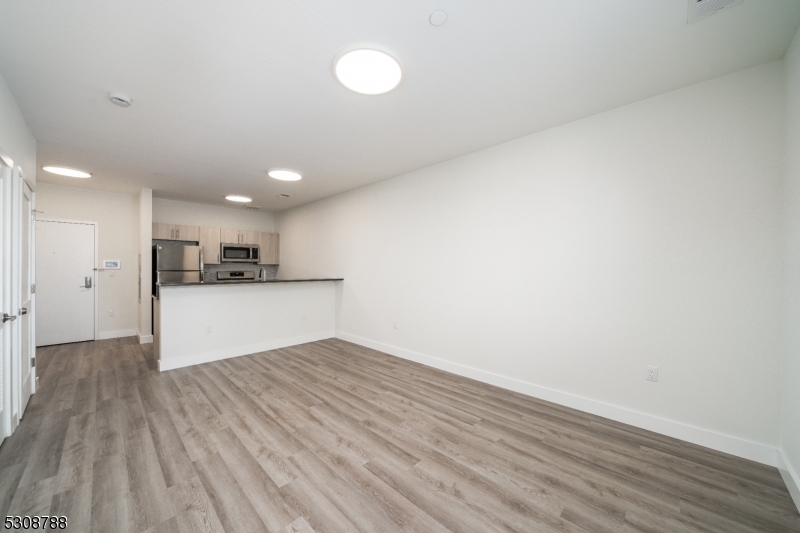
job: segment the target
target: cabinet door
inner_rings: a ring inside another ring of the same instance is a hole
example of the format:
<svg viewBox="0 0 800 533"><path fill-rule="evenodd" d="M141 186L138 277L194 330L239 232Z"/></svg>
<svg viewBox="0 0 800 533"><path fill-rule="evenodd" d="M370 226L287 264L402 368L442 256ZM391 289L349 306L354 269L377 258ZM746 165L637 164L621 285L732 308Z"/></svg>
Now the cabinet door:
<svg viewBox="0 0 800 533"><path fill-rule="evenodd" d="M195 226L175 225L175 239L183 241L199 241L199 227Z"/></svg>
<svg viewBox="0 0 800 533"><path fill-rule="evenodd" d="M203 250L204 262L206 264L220 264L220 246L221 242L220 238L221 234L220 228L199 227L199 243Z"/></svg>
<svg viewBox="0 0 800 533"><path fill-rule="evenodd" d="M235 244L240 242L239 237L239 230L235 229L223 228L220 231L221 235L220 236L222 243L231 243Z"/></svg>
<svg viewBox="0 0 800 533"><path fill-rule="evenodd" d="M279 264L279 234L277 233L260 232L258 235L258 243L260 247L260 259L259 264L268 265L275 265Z"/></svg>
<svg viewBox="0 0 800 533"><path fill-rule="evenodd" d="M173 224L157 223L153 223L152 236L153 239L168 240L175 240L175 227Z"/></svg>
<svg viewBox="0 0 800 533"><path fill-rule="evenodd" d="M246 230L240 230L240 235L241 237L239 242L243 244L258 244L258 232Z"/></svg>

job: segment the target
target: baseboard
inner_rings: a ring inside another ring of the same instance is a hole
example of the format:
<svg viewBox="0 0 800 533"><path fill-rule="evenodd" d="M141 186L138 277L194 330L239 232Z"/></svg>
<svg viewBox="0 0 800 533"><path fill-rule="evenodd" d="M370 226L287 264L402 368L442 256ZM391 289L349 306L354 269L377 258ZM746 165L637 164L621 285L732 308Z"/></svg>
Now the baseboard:
<svg viewBox="0 0 800 533"><path fill-rule="evenodd" d="M800 512L800 477L786 456L784 450L779 450L779 461L778 468L784 481L795 504Z"/></svg>
<svg viewBox="0 0 800 533"><path fill-rule="evenodd" d="M668 436L774 467L778 467L778 450L767 445L750 441L733 436L635 411L627 408L591 399L478 369L374 341L343 332L337 332L337 338L392 355L523 394Z"/></svg>
<svg viewBox="0 0 800 533"><path fill-rule="evenodd" d="M211 351L184 357L159 359L159 370L164 371L236 357L312 342L323 340L335 337L335 332L329 331L282 339L244 346Z"/></svg>
<svg viewBox="0 0 800 533"><path fill-rule="evenodd" d="M136 336L138 331L135 329L129 329L127 330L119 330L100 332L98 336L98 340L102 340L109 339L125 337Z"/></svg>
<svg viewBox="0 0 800 533"><path fill-rule="evenodd" d="M142 335L137 329L136 335L138 339L140 344L144 344L153 343L153 335Z"/></svg>

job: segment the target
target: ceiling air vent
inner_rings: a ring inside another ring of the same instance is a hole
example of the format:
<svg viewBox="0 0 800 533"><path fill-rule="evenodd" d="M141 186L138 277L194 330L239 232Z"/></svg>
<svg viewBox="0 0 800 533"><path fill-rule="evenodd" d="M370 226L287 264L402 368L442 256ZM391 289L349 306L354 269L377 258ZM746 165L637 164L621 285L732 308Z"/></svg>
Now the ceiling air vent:
<svg viewBox="0 0 800 533"><path fill-rule="evenodd" d="M742 3L744 0L688 0L688 14L687 23L692 23L725 9Z"/></svg>
<svg viewBox="0 0 800 533"><path fill-rule="evenodd" d="M262 206L257 206L245 205L244 204L243 209L248 210L261 210L262 208Z"/></svg>
<svg viewBox="0 0 800 533"><path fill-rule="evenodd" d="M279 198L288 198L291 196L288 194L283 193L276 196Z"/></svg>

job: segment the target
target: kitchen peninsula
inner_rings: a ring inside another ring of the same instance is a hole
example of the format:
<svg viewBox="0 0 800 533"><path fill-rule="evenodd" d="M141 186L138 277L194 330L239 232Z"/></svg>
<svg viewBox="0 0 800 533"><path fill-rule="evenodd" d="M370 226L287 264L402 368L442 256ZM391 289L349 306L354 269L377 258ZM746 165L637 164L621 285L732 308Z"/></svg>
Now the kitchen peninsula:
<svg viewBox="0 0 800 533"><path fill-rule="evenodd" d="M258 282L248 281L235 281L223 283L163 283L159 285L158 297L154 297L154 351L161 371L183 367L330 338L335 335L335 307L336 293L343 279L276 279Z"/></svg>

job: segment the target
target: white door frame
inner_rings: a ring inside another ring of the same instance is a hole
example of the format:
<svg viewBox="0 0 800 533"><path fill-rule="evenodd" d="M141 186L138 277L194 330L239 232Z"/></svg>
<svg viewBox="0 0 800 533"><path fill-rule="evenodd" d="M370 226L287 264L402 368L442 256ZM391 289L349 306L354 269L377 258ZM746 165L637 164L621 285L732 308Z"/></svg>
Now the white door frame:
<svg viewBox="0 0 800 533"><path fill-rule="evenodd" d="M41 218L37 218L37 222L69 223L74 224L92 225L94 233L94 259L93 274L94 300L94 340L99 340L99 301L98 297L99 293L99 269L98 265L99 223L91 221L81 221L61 219Z"/></svg>
<svg viewBox="0 0 800 533"><path fill-rule="evenodd" d="M0 283L2 287L0 294L0 313L14 314L11 306L10 293L11 279L10 274L11 242L10 221L11 223L10 196L11 172L13 168L13 162L0 148L0 196L2 220L0 224L0 247L2 251L3 268L0 272ZM13 430L11 415L12 411L11 348L11 336L12 332L10 324L7 322L2 324L3 331L0 349L0 364L2 364L2 410L0 410L0 442L11 434Z"/></svg>
<svg viewBox="0 0 800 533"><path fill-rule="evenodd" d="M35 316L36 303L35 288L35 245L36 241L35 237L36 203L36 187L24 179L24 186L30 190L30 216L28 222L29 226L28 235L28 265L29 271L28 276L30 296L30 300L28 312L29 318L29 337L28 344L30 352L31 366L31 394L35 394L37 389L36 360L36 331L35 327L36 323Z"/></svg>

